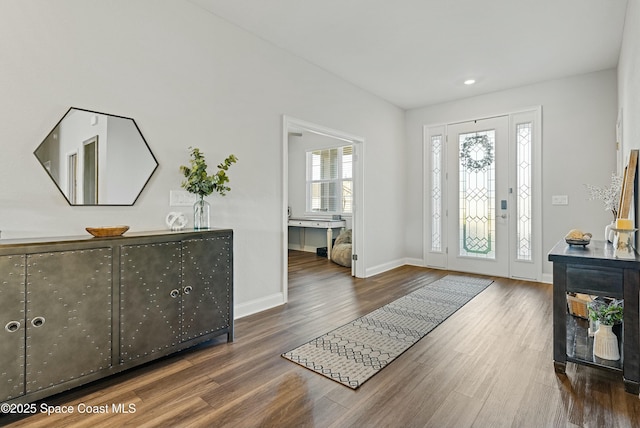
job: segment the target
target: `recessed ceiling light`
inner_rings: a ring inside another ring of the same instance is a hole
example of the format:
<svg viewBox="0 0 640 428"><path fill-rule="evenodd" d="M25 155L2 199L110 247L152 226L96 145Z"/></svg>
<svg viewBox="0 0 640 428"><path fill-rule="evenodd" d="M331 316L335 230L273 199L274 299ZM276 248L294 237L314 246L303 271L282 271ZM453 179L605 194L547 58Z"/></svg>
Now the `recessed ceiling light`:
<svg viewBox="0 0 640 428"><path fill-rule="evenodd" d="M464 81L464 84L467 85L472 85L476 83L476 80L474 79L468 79Z"/></svg>

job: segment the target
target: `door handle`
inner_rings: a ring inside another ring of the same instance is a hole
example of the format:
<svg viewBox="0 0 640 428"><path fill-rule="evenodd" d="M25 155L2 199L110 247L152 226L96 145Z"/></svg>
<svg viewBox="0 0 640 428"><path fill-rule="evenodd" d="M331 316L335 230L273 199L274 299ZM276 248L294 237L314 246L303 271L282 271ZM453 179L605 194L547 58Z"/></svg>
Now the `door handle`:
<svg viewBox="0 0 640 428"><path fill-rule="evenodd" d="M41 327L45 322L45 318L41 316L39 316L32 319L31 323L33 327Z"/></svg>
<svg viewBox="0 0 640 428"><path fill-rule="evenodd" d="M5 329L8 332L14 332L20 329L20 325L21 325L19 321L10 321L10 322L6 324Z"/></svg>

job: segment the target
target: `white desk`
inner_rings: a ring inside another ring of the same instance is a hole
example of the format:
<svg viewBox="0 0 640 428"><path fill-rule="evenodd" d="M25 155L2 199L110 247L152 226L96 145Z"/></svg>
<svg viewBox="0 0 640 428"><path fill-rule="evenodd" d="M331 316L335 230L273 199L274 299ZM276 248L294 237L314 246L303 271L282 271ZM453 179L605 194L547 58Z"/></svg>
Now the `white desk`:
<svg viewBox="0 0 640 428"><path fill-rule="evenodd" d="M305 228L321 228L327 230L327 258L331 260L331 255L333 236L333 228L346 228L346 220L314 219L302 219L290 218L288 221L288 227L296 227L300 228L300 245L303 250L305 247Z"/></svg>

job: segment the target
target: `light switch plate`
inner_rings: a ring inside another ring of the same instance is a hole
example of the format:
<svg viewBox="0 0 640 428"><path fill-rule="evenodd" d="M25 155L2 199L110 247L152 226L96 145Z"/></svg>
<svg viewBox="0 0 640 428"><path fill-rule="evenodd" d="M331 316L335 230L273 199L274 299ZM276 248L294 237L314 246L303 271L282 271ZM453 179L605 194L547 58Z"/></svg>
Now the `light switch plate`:
<svg viewBox="0 0 640 428"><path fill-rule="evenodd" d="M183 206L193 206L196 201L196 195L186 191L178 190L170 190L170 201L169 205L174 207Z"/></svg>
<svg viewBox="0 0 640 428"><path fill-rule="evenodd" d="M552 205L568 205L568 195L552 195Z"/></svg>

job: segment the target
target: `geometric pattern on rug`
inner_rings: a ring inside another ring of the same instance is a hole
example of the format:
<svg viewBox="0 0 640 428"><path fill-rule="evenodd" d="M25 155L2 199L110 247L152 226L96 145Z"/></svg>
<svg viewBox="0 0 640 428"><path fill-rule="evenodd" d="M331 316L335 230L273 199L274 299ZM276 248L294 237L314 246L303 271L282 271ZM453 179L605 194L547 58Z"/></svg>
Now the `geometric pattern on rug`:
<svg viewBox="0 0 640 428"><path fill-rule="evenodd" d="M492 283L492 280L458 275L447 275L353 321L283 354L282 357L346 386L356 389L418 341Z"/></svg>

